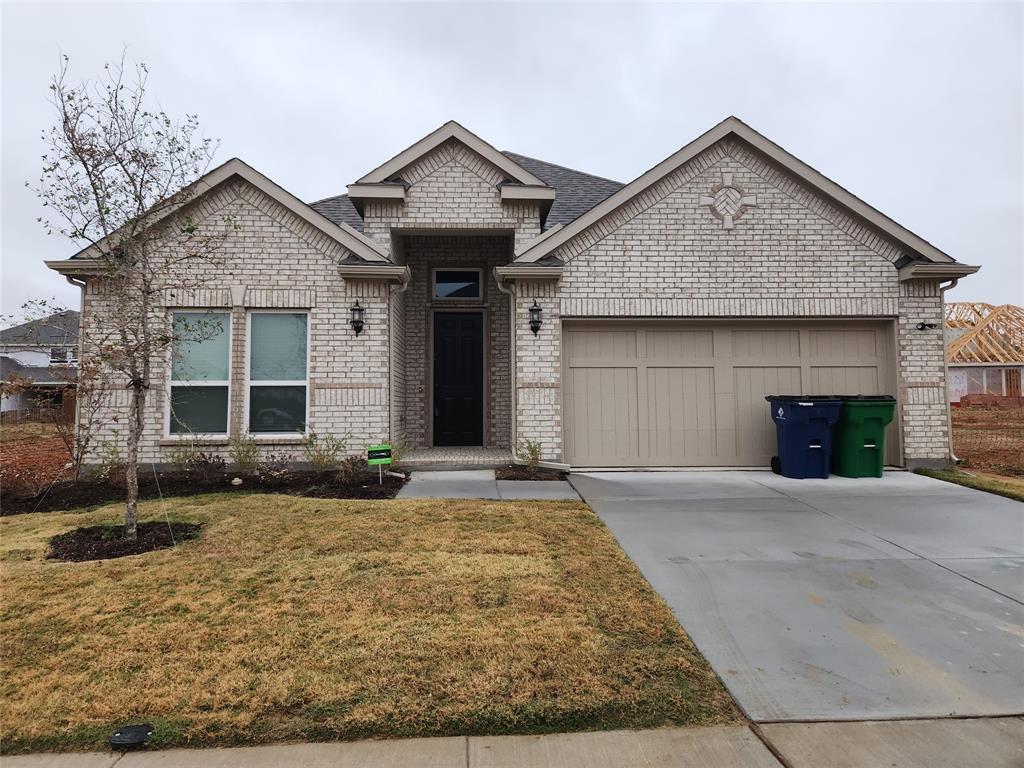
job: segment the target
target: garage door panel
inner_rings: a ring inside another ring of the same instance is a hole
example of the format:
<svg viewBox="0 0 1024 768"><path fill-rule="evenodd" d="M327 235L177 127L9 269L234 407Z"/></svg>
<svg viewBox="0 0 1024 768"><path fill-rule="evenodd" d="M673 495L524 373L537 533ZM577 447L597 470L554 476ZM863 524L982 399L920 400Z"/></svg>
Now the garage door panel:
<svg viewBox="0 0 1024 768"><path fill-rule="evenodd" d="M892 394L894 385L891 321L801 321L626 321L610 324L563 320L564 414L567 462L577 466L764 466L776 451L775 427L764 399L766 394ZM894 422L888 433L887 462L898 463L898 428Z"/></svg>
<svg viewBox="0 0 1024 768"><path fill-rule="evenodd" d="M703 459L712 459L716 453L715 389L713 368L647 367L646 395L647 413L646 422L648 426L641 435L641 445L645 445L651 463L671 466L684 465Z"/></svg>
<svg viewBox="0 0 1024 768"><path fill-rule="evenodd" d="M609 463L615 465L619 460L634 461L639 459L639 429L637 415L636 368L579 368L571 370L568 385L568 413L567 426L571 436L567 443L574 455L580 455L587 463L600 464Z"/></svg>
<svg viewBox="0 0 1024 768"><path fill-rule="evenodd" d="M876 358L883 352L879 348L879 332L873 329L861 330L849 330L812 330L808 332L808 356L812 358L832 358L839 359L862 358Z"/></svg>
<svg viewBox="0 0 1024 768"><path fill-rule="evenodd" d="M755 360L766 360L782 358L798 358L800 353L800 335L798 330L788 330L770 329L760 330L753 329L749 330L736 330L732 332L733 357L742 358L751 358Z"/></svg>
<svg viewBox="0 0 1024 768"><path fill-rule="evenodd" d="M776 430L764 397L769 394L799 393L801 389L802 369L798 367L769 367L765 366L749 367L737 366L733 368L734 384L734 408L736 416L735 449L733 456L747 461L749 466L764 465L776 451Z"/></svg>
<svg viewBox="0 0 1024 768"><path fill-rule="evenodd" d="M681 361L699 359L705 359L713 357L713 333L709 330L693 331L652 329L644 331L646 357L651 360L664 361Z"/></svg>
<svg viewBox="0 0 1024 768"><path fill-rule="evenodd" d="M881 394L880 371L878 367L872 366L812 366L810 370L810 386L808 390L812 394L871 395Z"/></svg>

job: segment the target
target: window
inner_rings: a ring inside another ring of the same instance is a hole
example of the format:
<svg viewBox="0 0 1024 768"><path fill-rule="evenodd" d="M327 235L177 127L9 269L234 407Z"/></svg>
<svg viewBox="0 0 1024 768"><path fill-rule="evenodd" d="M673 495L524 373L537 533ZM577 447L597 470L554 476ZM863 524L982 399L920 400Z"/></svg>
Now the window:
<svg viewBox="0 0 1024 768"><path fill-rule="evenodd" d="M169 434L205 434L222 435L228 432L230 335L230 316L225 311L179 311L172 314L172 326L174 337L171 358L171 388L169 400L168 428Z"/></svg>
<svg viewBox="0 0 1024 768"><path fill-rule="evenodd" d="M440 299L482 299L481 286L481 269L456 270L438 269L434 271L434 297Z"/></svg>
<svg viewBox="0 0 1024 768"><path fill-rule="evenodd" d="M303 312L250 312L249 319L248 405L248 432L253 433L302 433L306 431L307 415L307 355L308 315Z"/></svg>
<svg viewBox="0 0 1024 768"><path fill-rule="evenodd" d="M52 347L49 352L50 362L52 364L63 364L69 362L69 349L65 347Z"/></svg>

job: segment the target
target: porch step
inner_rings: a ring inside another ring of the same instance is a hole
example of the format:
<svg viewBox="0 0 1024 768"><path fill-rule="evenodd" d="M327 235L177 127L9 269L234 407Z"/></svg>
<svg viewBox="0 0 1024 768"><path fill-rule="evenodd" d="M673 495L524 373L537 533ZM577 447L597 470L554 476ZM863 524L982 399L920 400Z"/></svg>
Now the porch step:
<svg viewBox="0 0 1024 768"><path fill-rule="evenodd" d="M401 458L401 469L413 471L418 470L463 470L500 467L512 463L513 458L511 450L505 449L470 447L436 447L410 451Z"/></svg>

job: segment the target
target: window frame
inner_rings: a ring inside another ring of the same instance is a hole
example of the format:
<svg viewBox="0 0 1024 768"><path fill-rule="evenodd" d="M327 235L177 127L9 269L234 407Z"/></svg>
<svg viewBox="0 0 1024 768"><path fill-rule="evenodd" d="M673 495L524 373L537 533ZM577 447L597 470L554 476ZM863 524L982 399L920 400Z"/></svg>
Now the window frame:
<svg viewBox="0 0 1024 768"><path fill-rule="evenodd" d="M227 380L175 381L173 367L174 343L169 344L166 356L167 376L166 402L164 409L164 436L169 439L187 441L193 438L202 440L209 439L223 439L231 437L232 386L231 382L233 337L234 332L232 312L230 308L220 307L180 307L168 310L170 325L173 330L174 315L179 313L202 314L222 314L226 316L228 339ZM171 409L174 386L197 387L226 387L227 395L225 431L221 433L171 432Z"/></svg>
<svg viewBox="0 0 1024 768"><path fill-rule="evenodd" d="M477 267L466 267L449 266L445 267L434 267L431 271L431 283L430 288L432 301L449 302L479 302L483 301L485 288L484 283L483 268ZM475 297L453 296L442 297L437 295L437 276L439 272L476 272L478 276L477 284L479 290Z"/></svg>
<svg viewBox="0 0 1024 768"><path fill-rule="evenodd" d="M311 312L309 308L252 308L246 310L246 338L244 396L242 434L263 440L305 438L310 434L310 373L311 331L310 326ZM264 380L254 383L251 376L251 355L253 346L252 317L256 314L300 314L306 316L306 347L305 380ZM250 430L250 411L251 389L255 387L287 386L305 386L305 396L304 430L300 432L258 432Z"/></svg>

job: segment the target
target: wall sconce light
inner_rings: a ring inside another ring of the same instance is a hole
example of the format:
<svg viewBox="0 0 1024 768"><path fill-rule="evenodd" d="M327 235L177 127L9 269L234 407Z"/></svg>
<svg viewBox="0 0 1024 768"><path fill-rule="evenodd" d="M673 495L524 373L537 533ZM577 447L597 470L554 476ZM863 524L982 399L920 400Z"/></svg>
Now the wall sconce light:
<svg viewBox="0 0 1024 768"><path fill-rule="evenodd" d="M360 334L364 327L364 321L365 309L360 305L357 299L355 303L350 309L351 317L350 324L354 331L356 336Z"/></svg>
<svg viewBox="0 0 1024 768"><path fill-rule="evenodd" d="M918 322L916 326L917 330L921 331L928 330L932 330L936 328L938 324L936 323L932 323Z"/></svg>
<svg viewBox="0 0 1024 768"><path fill-rule="evenodd" d="M542 324L541 318L542 310L535 299L533 305L529 310L530 321L529 322L529 326L533 334L537 335Z"/></svg>

